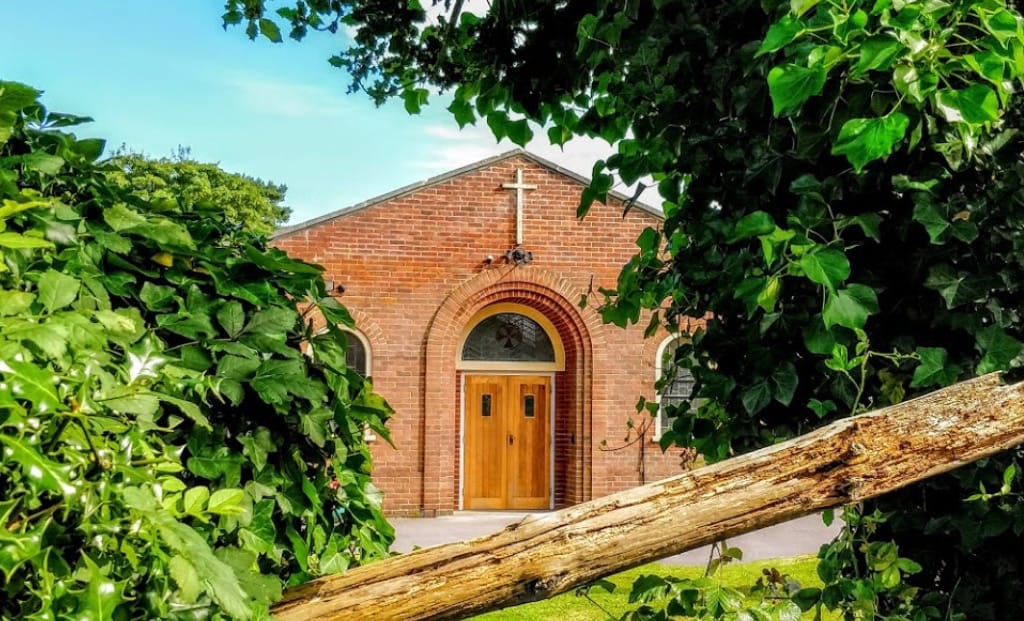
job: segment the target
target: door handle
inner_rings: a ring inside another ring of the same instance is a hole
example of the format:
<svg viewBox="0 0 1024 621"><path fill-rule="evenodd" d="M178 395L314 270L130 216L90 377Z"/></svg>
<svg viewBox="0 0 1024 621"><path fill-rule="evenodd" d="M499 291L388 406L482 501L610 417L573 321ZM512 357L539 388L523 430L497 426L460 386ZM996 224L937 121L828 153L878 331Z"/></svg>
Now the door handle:
<svg viewBox="0 0 1024 621"><path fill-rule="evenodd" d="M510 446L514 444L514 438L512 434L510 434L512 433L508 434L508 443Z"/></svg>

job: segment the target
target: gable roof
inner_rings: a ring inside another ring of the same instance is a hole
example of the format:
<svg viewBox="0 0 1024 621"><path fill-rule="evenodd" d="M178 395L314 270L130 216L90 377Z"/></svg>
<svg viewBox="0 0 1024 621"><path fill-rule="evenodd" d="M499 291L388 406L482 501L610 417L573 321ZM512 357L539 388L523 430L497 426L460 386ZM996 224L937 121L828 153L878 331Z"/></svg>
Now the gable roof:
<svg viewBox="0 0 1024 621"><path fill-rule="evenodd" d="M516 156L521 156L551 171L569 178L583 185L589 185L590 179L565 168L553 162L522 149L515 149L421 181L413 183L367 200L311 219L297 224L281 227L270 235L271 239L284 236L341 217L414 192L429 187L440 184L466 174L474 172ZM636 200L633 206L659 219L665 218L662 211L654 207ZM629 201L632 197L615 191L609 191L608 196L623 202Z"/></svg>

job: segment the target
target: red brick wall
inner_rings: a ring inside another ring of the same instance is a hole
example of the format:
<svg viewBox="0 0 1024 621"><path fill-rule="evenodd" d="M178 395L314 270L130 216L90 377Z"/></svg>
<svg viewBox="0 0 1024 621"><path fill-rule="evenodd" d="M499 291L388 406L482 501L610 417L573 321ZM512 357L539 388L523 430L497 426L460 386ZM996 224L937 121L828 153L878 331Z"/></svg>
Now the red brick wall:
<svg viewBox="0 0 1024 621"><path fill-rule="evenodd" d="M591 287L614 287L621 266L635 253L635 240L644 227L658 224L654 217L636 208L623 218L621 204L596 205L582 222L574 217L581 184L519 155L277 238L275 244L294 255L326 266L326 278L346 286L341 301L352 310L371 347L373 385L397 411L390 425L396 449L380 441L375 446L375 480L385 493L386 509L393 514L436 514L459 508L459 377L454 369L459 335L474 313L492 303L510 301L534 307L555 323L566 350L566 371L556 374L555 502L560 507L641 483L641 469L647 482L679 472L679 453L664 455L653 441L643 447L644 468L640 469L640 443L615 451L603 450L621 445L640 394L652 399L656 342L643 342L643 322L626 330L602 325L592 305L579 309L580 296ZM534 254L529 266L509 266L502 258L515 239L515 193L500 186L514 180L516 168L523 168L524 182L540 186L526 194L523 247Z"/></svg>

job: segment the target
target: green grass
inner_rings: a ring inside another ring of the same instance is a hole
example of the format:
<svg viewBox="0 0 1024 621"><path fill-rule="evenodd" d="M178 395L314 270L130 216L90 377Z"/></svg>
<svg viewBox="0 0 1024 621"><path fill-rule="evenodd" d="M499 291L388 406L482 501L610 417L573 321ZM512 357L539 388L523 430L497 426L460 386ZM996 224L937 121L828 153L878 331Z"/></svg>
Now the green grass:
<svg viewBox="0 0 1024 621"><path fill-rule="evenodd" d="M543 620L570 621L607 621L611 618L617 619L625 612L637 608L640 604L628 604L628 597L634 580L641 575L650 574L683 578L697 578L703 574L703 567L665 565L654 563L635 568L608 578L616 587L613 593L608 593L598 588L591 589L589 596L602 608L571 592L546 600L489 613L474 617L477 621L520 621ZM762 569L774 567L782 574L787 575L804 587L820 587L821 583L816 573L817 560L813 555L790 558L729 564L720 569L717 576L724 584L746 592L762 575ZM827 620L837 620L839 616L831 616L826 613L823 618ZM804 615L805 619L814 619L813 611ZM613 617L602 611L603 607Z"/></svg>

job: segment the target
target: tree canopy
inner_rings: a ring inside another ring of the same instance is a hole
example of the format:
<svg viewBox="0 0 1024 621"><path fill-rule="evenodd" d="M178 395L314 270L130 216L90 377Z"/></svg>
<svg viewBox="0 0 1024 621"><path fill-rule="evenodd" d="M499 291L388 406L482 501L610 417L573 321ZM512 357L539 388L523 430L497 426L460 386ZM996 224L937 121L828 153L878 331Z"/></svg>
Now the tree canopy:
<svg viewBox="0 0 1024 621"><path fill-rule="evenodd" d="M713 317L676 356L696 377L700 407L681 408L663 442L695 446L712 460L774 442L834 418L889 403L980 373L1018 368L1022 362L1024 209L1021 78L1024 73L1024 23L1017 5L999 0L780 0L697 3L684 0L496 1L481 9L460 1L437 3L432 19L420 1L306 0L270 11L263 0L227 0L224 25L244 23L250 36L302 38L312 31L353 32L350 44L329 60L352 75L352 87L379 101L400 96L411 113L420 109L435 88L446 91L456 123L486 122L495 135L525 145L539 126L556 145L581 135L603 137L618 151L594 166L592 184L583 193L579 212L607 195L616 174L629 184L650 175L658 185L666 221L638 238L638 253L622 271L615 291L604 291L603 318L620 326L646 318L674 329L682 317ZM821 573L827 588L801 600L843 610L847 618L946 618L986 620L1022 617L1024 505L1017 493L1019 450L851 510L844 536L822 553Z"/></svg>
<svg viewBox="0 0 1024 621"><path fill-rule="evenodd" d="M159 199L113 180L122 170L101 158L103 140L79 138L68 130L89 119L46 111L35 88L0 80L0 456L0 619L262 619L285 586L385 555L394 533L381 515L381 496L369 481L371 456L363 434L367 426L386 439L389 409L365 378L345 366L343 325L352 325L347 311L325 291L321 268L296 260L267 245L266 238L226 221L220 206L178 195L174 185ZM308 314L323 313L328 330L316 333Z"/></svg>
<svg viewBox="0 0 1024 621"><path fill-rule="evenodd" d="M213 205L222 210L226 221L242 225L253 232L269 234L286 221L292 211L283 204L287 187L243 174L225 171L218 164L197 162L186 148L180 147L173 157L155 158L119 149L112 159L116 167L110 174L115 183L154 203L170 201L182 203L189 208L200 204Z"/></svg>

